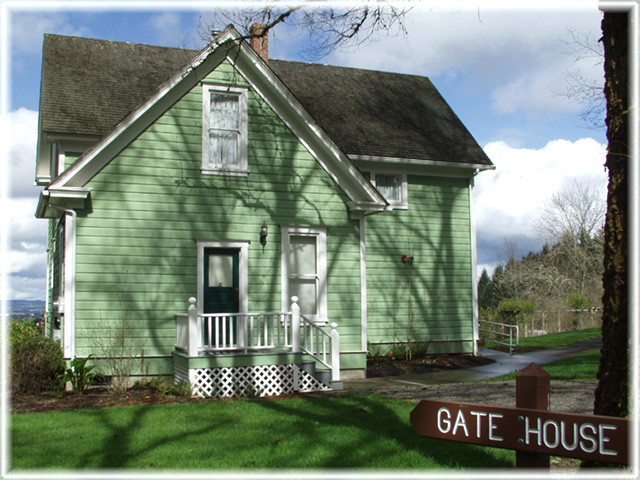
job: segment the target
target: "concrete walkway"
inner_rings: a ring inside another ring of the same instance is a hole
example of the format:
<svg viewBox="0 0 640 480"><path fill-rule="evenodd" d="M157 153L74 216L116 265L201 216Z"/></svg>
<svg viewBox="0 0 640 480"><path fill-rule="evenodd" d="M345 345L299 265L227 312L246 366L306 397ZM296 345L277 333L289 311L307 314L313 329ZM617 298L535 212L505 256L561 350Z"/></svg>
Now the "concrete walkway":
<svg viewBox="0 0 640 480"><path fill-rule="evenodd" d="M492 363L482 366L453 370L448 370L407 375L396 377L389 377L373 378L360 380L344 381L344 390L356 392L361 391L367 391L378 388L387 388L393 385L414 385L418 386L438 384L457 383L463 383L496 377L515 371L520 371L531 363L542 365L573 356L577 354L596 349L601 348L602 342L601 338L582 341L569 346L512 355L494 350L483 348L479 350L478 355L496 360Z"/></svg>

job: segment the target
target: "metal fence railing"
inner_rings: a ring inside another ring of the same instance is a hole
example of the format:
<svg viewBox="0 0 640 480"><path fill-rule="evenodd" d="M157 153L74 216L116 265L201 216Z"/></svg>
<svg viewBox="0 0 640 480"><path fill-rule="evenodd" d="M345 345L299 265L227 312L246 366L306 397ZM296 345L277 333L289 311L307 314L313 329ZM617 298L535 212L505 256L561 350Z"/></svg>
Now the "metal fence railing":
<svg viewBox="0 0 640 480"><path fill-rule="evenodd" d="M478 331L487 334L483 339L494 343L507 346L509 349L509 354L512 355L514 347L518 345L519 337L519 330L517 325L512 325L484 320L479 320L478 322L479 326ZM481 327L486 324L486 329Z"/></svg>

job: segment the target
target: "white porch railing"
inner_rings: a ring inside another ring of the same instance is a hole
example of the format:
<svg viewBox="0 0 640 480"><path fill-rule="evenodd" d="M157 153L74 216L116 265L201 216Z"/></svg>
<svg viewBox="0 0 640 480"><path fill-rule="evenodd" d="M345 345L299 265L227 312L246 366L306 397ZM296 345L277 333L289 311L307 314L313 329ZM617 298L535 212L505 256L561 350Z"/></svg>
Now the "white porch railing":
<svg viewBox="0 0 640 480"><path fill-rule="evenodd" d="M339 336L336 323L332 323L330 332L300 315L300 308L297 303L299 298L293 296L290 312L197 314L196 298L191 297L189 301L188 314L176 314L176 349L184 352L190 357L227 354L239 355L252 352L266 352L276 350L307 354L330 370L332 381L340 381Z"/></svg>

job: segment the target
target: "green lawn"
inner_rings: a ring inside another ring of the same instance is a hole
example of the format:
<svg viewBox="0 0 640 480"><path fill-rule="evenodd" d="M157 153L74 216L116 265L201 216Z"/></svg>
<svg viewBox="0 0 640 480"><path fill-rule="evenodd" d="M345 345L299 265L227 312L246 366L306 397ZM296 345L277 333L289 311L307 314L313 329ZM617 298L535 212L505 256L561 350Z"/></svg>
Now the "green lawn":
<svg viewBox="0 0 640 480"><path fill-rule="evenodd" d="M135 406L53 413L16 414L11 416L12 469L130 469L157 470L324 469L452 470L486 468L512 468L515 454L511 451L429 439L418 436L409 423L409 414L417 402L364 395L342 395L338 396L306 396L299 398L212 401L194 404L167 404L151 406Z"/></svg>
<svg viewBox="0 0 640 480"><path fill-rule="evenodd" d="M601 329L597 327L585 329L569 331L531 337L520 337L516 350L520 347L543 349L547 349L566 346L585 340L593 338L597 338L601 336ZM501 347L487 340L485 346L488 348Z"/></svg>
<svg viewBox="0 0 640 480"><path fill-rule="evenodd" d="M593 338L597 338L601 336L601 328L597 327L592 328L555 333L532 337L524 337L519 339L519 346L531 347L554 348L570 345L585 340Z"/></svg>

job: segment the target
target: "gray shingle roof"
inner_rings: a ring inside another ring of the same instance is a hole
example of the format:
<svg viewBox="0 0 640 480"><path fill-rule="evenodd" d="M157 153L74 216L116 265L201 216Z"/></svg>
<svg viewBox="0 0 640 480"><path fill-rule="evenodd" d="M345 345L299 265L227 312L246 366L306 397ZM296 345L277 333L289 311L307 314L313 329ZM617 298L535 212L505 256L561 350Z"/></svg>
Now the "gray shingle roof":
<svg viewBox="0 0 640 480"><path fill-rule="evenodd" d="M490 161L462 123L426 77L269 59L269 66L345 154L407 158L491 165ZM43 130L48 133L92 135L103 136L153 93L158 87L190 62L197 51L191 50L47 34L44 38L40 112Z"/></svg>

